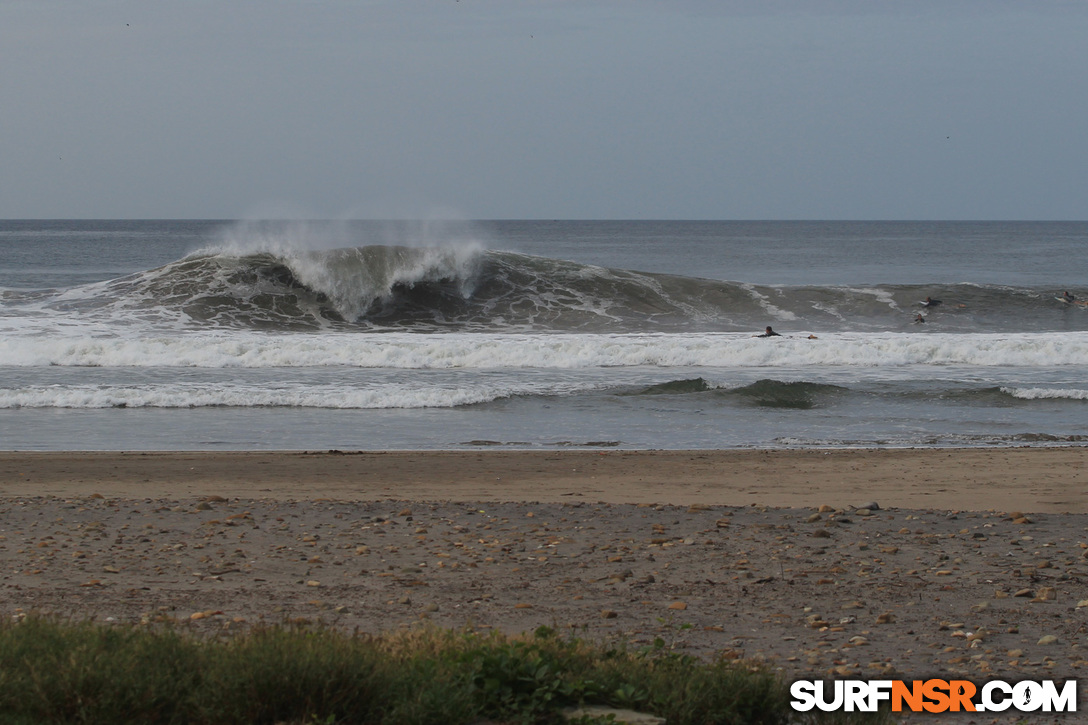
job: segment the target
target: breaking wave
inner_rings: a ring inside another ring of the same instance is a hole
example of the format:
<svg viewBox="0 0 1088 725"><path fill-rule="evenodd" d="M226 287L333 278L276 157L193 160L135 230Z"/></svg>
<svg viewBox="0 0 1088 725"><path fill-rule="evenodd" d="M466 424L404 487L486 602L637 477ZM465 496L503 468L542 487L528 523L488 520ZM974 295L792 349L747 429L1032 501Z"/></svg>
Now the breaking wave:
<svg viewBox="0 0 1088 725"><path fill-rule="evenodd" d="M168 265L109 281L60 291L4 292L0 306L0 319L78 316L80 324L97 321L118 326L141 325L230 330L384 332L388 331L557 332L734 332L760 330L769 322L787 332L1007 332L1053 330L1088 330L1088 309L1062 304L1046 290L962 284L940 288L925 285L849 286L765 286L608 268L512 252L488 250L475 243L428 247L377 245L308 251L217 249L198 252ZM921 298L941 295L944 304L925 310L926 324L914 324Z"/></svg>
<svg viewBox="0 0 1088 725"><path fill-rule="evenodd" d="M1066 400L1079 400L1088 401L1088 390L1080 389L1054 388L1017 388L1001 387L1001 392L1018 399L1027 400L1059 399Z"/></svg>

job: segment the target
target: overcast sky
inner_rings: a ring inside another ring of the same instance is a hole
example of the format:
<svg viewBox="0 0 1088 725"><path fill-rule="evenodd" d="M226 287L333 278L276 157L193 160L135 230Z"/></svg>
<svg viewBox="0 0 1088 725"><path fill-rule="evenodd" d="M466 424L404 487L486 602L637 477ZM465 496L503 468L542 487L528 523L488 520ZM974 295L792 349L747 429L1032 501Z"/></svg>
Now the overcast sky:
<svg viewBox="0 0 1088 725"><path fill-rule="evenodd" d="M1088 219L1088 2L1068 0L853 0L614 0L136 0L0 0L0 218L232 218L278 216L318 218L995 219Z"/></svg>

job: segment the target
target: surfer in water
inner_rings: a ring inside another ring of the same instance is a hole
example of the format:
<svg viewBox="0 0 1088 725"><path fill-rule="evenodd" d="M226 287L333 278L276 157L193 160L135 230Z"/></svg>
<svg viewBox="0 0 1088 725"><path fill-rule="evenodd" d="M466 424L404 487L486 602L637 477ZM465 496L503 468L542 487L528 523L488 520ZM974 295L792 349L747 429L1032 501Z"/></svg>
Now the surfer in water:
<svg viewBox="0 0 1088 725"><path fill-rule="evenodd" d="M756 336L760 338L765 338L777 336L781 336L780 334L774 331L771 326L767 326L764 333Z"/></svg>
<svg viewBox="0 0 1088 725"><path fill-rule="evenodd" d="M1062 299L1066 302L1071 303L1075 301L1075 296L1071 294L1067 291L1063 291L1062 295Z"/></svg>
<svg viewBox="0 0 1088 725"><path fill-rule="evenodd" d="M920 304L924 307L934 307L939 305L942 303L941 300L935 300L927 296L925 300Z"/></svg>
<svg viewBox="0 0 1088 725"><path fill-rule="evenodd" d="M914 320L914 324L921 324L926 322L926 321L922 314L918 313L916 316Z"/></svg>

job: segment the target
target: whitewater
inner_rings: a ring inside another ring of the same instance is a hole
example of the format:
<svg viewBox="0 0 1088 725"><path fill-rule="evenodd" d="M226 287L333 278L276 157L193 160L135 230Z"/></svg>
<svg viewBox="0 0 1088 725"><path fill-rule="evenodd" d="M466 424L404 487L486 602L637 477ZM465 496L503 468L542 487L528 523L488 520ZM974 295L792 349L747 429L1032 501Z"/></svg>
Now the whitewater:
<svg viewBox="0 0 1088 725"><path fill-rule="evenodd" d="M0 366L268 368L331 367L414 369L604 368L646 366L671 367L873 367L919 365L953 365L1047 367L1081 366L1088 358L1088 333L1076 332L1057 337L1052 334L894 334L824 333L819 336L795 335L767 341L748 334L722 333L664 334L536 334L450 333L436 337L391 332L378 338L344 334L302 334L273 336L251 333L120 338L44 336L36 334L0 350Z"/></svg>

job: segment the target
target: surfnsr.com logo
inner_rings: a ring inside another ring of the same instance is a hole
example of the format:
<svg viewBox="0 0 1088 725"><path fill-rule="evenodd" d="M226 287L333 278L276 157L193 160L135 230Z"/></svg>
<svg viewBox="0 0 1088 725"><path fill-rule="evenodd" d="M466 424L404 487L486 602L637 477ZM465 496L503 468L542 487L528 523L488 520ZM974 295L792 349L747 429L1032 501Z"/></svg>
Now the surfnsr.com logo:
<svg viewBox="0 0 1088 725"><path fill-rule="evenodd" d="M791 706L795 711L806 712L816 709L823 711L874 712L885 702L890 703L891 712L1002 712L1010 709L1022 712L1077 712L1077 680L1068 680L1060 685L1051 680L1010 682L993 680L978 686L968 680L841 680L830 682L815 680L797 680L790 686Z"/></svg>

